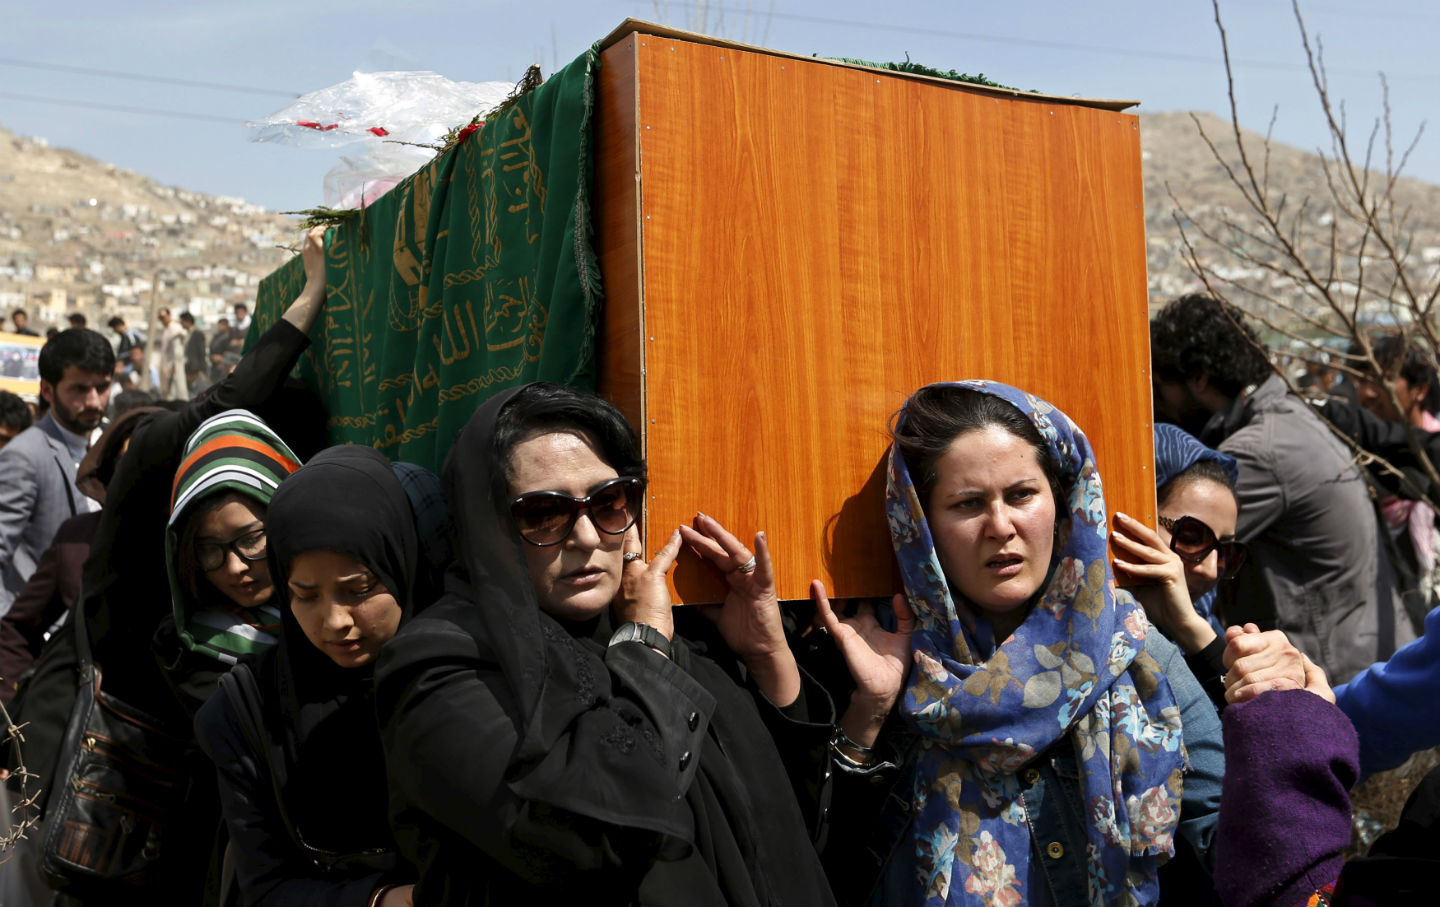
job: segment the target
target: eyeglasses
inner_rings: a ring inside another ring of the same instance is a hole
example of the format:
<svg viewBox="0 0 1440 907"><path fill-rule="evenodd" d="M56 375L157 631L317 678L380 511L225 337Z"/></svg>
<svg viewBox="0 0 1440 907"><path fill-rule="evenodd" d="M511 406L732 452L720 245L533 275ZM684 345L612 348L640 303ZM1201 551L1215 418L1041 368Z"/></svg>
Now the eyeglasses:
<svg viewBox="0 0 1440 907"><path fill-rule="evenodd" d="M250 562L262 560L266 555L267 543L265 530L262 528L224 543L204 542L196 544L196 556L199 567L204 571L213 571L223 566L229 553L234 552L241 560Z"/></svg>
<svg viewBox="0 0 1440 907"><path fill-rule="evenodd" d="M1246 547L1233 538L1219 539L1207 524L1197 518L1187 515L1174 520L1161 516L1157 521L1171 533L1170 549L1185 561L1195 564L1203 562L1212 550L1218 552L1219 579L1231 579L1238 571L1246 558Z"/></svg>
<svg viewBox="0 0 1440 907"><path fill-rule="evenodd" d="M510 512L522 539L533 545L544 547L560 544L569 536L582 512L588 513L594 526L605 534L618 535L628 530L638 518L645 484L643 478L623 476L603 483L582 499L554 491L536 491L520 495L510 502Z"/></svg>

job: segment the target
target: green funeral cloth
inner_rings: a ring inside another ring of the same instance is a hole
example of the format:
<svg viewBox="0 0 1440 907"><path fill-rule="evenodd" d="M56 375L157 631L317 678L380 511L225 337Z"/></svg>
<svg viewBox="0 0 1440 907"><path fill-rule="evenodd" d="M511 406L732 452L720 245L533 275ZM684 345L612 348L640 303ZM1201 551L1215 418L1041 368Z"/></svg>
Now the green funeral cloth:
<svg viewBox="0 0 1440 907"><path fill-rule="evenodd" d="M387 455L439 471L454 436L480 403L497 390L540 379L594 390L595 339L602 294L591 239L592 156L589 139L599 55L591 49L357 215L331 230L327 242L327 301L296 374L325 401L330 442L373 445ZM305 284L303 266L298 256L261 281L249 343L279 317Z"/></svg>

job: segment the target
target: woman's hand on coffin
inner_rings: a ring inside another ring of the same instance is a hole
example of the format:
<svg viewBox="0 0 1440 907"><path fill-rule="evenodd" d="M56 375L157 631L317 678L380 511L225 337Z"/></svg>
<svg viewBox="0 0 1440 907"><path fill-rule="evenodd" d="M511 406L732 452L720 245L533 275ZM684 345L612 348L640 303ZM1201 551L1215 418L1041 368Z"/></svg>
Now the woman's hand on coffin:
<svg viewBox="0 0 1440 907"><path fill-rule="evenodd" d="M764 532L755 533L751 551L713 517L698 513L690 526L679 527L685 542L702 557L722 571L730 588L722 605L699 605L703 614L714 622L730 649L744 660L756 683L775 705L784 706L793 702L800 692L799 671L785 636L768 544Z"/></svg>
<svg viewBox="0 0 1440 907"><path fill-rule="evenodd" d="M644 560L638 529L633 526L626 533L624 541L625 562L622 567L621 592L612 609L619 621L644 623L655 628L667 638L672 638L674 630L671 598L666 576L681 548L682 540L679 530L675 531L648 565Z"/></svg>

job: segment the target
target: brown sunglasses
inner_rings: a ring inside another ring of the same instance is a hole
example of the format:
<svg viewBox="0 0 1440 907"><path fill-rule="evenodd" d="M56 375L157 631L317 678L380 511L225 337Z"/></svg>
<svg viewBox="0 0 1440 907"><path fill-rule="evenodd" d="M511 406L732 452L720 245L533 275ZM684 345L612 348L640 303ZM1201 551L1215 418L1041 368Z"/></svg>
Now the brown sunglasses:
<svg viewBox="0 0 1440 907"><path fill-rule="evenodd" d="M1159 524L1171 533L1170 549L1187 562L1195 564L1203 562L1212 550L1218 553L1219 578L1223 580L1233 578L1245 561L1247 551L1244 545L1233 538L1218 538L1212 528L1197 518L1187 515L1173 520L1162 516L1158 518Z"/></svg>

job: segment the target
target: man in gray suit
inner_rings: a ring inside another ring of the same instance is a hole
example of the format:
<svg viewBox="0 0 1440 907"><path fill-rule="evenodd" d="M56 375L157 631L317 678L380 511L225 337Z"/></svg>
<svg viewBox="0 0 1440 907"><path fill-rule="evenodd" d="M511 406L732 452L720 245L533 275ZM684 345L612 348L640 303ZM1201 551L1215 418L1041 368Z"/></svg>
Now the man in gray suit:
<svg viewBox="0 0 1440 907"><path fill-rule="evenodd" d="M83 327L62 331L44 345L39 356L41 395L50 404L47 414L0 450L0 616L7 612L61 523L73 515L92 508L93 502L78 491L75 482L78 465L98 431L108 403L115 355L105 337Z"/></svg>

